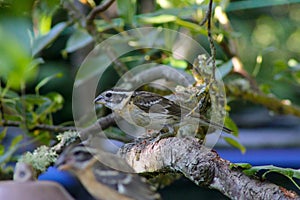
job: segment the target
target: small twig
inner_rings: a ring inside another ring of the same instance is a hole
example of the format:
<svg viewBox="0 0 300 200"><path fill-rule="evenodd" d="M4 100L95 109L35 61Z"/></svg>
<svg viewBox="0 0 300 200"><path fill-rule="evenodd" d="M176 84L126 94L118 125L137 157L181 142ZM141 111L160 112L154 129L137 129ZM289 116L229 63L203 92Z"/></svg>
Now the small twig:
<svg viewBox="0 0 300 200"><path fill-rule="evenodd" d="M64 126L53 125L41 124L37 124L32 130L40 130L56 132L72 131L76 131L76 127L72 126L68 126L64 127ZM1 122L1 126L5 126L18 127L22 125L23 123L18 121L14 121L2 120Z"/></svg>
<svg viewBox="0 0 300 200"><path fill-rule="evenodd" d="M107 1L100 5L99 5L92 9L92 10L87 17L87 24L90 24L94 22L92 21L96 18L97 14L98 14L108 9L112 4L115 0L107 0Z"/></svg>
<svg viewBox="0 0 300 200"><path fill-rule="evenodd" d="M212 60L212 79L215 80L216 80L216 74L215 76L216 66L215 59L216 55L216 51L212 36L211 29L211 24L212 12L212 8L213 0L210 0L209 5L208 11L207 28L208 34L208 38L210 45L211 54Z"/></svg>
<svg viewBox="0 0 300 200"><path fill-rule="evenodd" d="M212 61L212 80L215 80L216 78L215 72L216 70L216 65L215 61L216 53L216 49L213 40L211 30L211 22L212 14L213 0L210 0L209 3L207 11L205 16L200 23L200 26L203 26L207 21L207 29L208 39L210 46L211 55Z"/></svg>
<svg viewBox="0 0 300 200"><path fill-rule="evenodd" d="M209 8L211 6L208 6L208 9L206 12L205 16L204 17L200 23L198 24L201 26L202 26L208 21L208 17L209 19L211 15L211 10Z"/></svg>

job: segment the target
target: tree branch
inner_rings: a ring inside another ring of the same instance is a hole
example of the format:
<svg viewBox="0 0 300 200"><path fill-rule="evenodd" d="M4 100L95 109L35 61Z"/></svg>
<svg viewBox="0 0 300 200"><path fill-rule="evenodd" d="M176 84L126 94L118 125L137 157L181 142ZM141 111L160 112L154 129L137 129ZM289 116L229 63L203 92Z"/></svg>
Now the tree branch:
<svg viewBox="0 0 300 200"><path fill-rule="evenodd" d="M169 169L176 172L180 172L183 174L197 185L216 189L220 191L224 194L233 199L300 199L298 195L292 191L288 191L276 185L266 181L262 182L251 178L242 173L241 170L233 169L230 168L230 162L219 157L217 153L201 145L197 139L188 137L184 138L169 137L154 143L148 140L142 142L144 143L132 144L134 143L127 144L118 152L138 173L149 172L155 172L164 169Z"/></svg>
<svg viewBox="0 0 300 200"><path fill-rule="evenodd" d="M115 0L108 0L102 4L99 5L94 8L93 9L89 14L87 17L87 24L93 23L93 21L97 15L98 14L106 10L112 5Z"/></svg>
<svg viewBox="0 0 300 200"><path fill-rule="evenodd" d="M212 9L213 7L213 0L210 0L209 3L208 8L206 12L206 14L202 21L199 23L201 27L202 26L207 22L207 29L208 39L210 46L211 55L212 61L212 79L215 80L216 76L215 78L216 65L215 61L216 57L216 49L213 40L211 28Z"/></svg>

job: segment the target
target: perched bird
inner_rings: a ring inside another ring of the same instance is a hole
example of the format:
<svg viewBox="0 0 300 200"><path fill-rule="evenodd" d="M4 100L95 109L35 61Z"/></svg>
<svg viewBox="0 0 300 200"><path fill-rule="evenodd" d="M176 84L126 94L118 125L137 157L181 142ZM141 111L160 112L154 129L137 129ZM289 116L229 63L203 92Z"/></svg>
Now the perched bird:
<svg viewBox="0 0 300 200"><path fill-rule="evenodd" d="M136 125L149 129L161 130L164 126L171 126L182 123L184 121L186 122L197 121L193 123L198 123L204 126L213 126L214 128L222 130L231 134L231 130L219 124L213 122L198 113L193 112L189 109L170 100L158 94L153 93L144 91L133 91L119 90L115 90L109 90L105 91L98 96L94 101L94 102L98 104L102 104L112 110L118 115L130 123Z"/></svg>
<svg viewBox="0 0 300 200"><path fill-rule="evenodd" d="M155 193L153 189L145 182L145 178L140 177L138 174L134 173L134 170L128 165L126 161L121 158L116 159L116 158L110 156L104 152L101 153L97 150L93 148L84 146L83 144L79 144L75 145L72 145L66 148L60 156L55 165L61 170L66 170L76 175L87 190L95 199L108 200L149 200L160 199L159 194ZM125 171L119 171L115 169L122 169ZM105 161L105 166L101 161Z"/></svg>
<svg viewBox="0 0 300 200"><path fill-rule="evenodd" d="M35 172L32 166L29 164L22 162L18 162L15 167L14 172L13 178L14 180L19 182L34 181L36 176Z"/></svg>

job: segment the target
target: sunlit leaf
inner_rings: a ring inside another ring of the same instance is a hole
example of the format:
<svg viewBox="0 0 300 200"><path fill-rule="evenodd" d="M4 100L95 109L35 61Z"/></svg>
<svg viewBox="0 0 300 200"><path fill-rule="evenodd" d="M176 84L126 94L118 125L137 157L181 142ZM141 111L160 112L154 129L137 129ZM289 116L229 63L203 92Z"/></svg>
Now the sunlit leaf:
<svg viewBox="0 0 300 200"><path fill-rule="evenodd" d="M140 20L142 23L156 24L160 24L165 23L172 22L176 21L177 17L172 15L158 15L160 16L146 17L141 17Z"/></svg>
<svg viewBox="0 0 300 200"><path fill-rule="evenodd" d="M52 22L52 17L56 10L59 8L59 4L60 0L42 0L44 1L39 1L35 2L35 6L33 7L32 14L34 19L34 24L35 28L39 35L43 35L48 33L50 31Z"/></svg>
<svg viewBox="0 0 300 200"><path fill-rule="evenodd" d="M187 65L188 65L186 61L184 60L176 59L173 57L168 57L168 58L163 61L165 61L164 64L169 64L174 67L177 68L182 69L186 69Z"/></svg>

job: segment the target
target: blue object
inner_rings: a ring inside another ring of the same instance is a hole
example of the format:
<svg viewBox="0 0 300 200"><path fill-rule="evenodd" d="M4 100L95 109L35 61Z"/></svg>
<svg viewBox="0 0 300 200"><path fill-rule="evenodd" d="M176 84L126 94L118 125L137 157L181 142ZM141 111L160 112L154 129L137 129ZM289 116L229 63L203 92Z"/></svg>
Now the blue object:
<svg viewBox="0 0 300 200"><path fill-rule="evenodd" d="M249 163L254 166L265 165L274 165L280 167L286 167L299 169L300 167L300 155L299 157L300 148L292 148L278 149L274 149L268 148L270 149L247 149L244 155L239 150L235 149L216 149L220 156L221 157L234 163Z"/></svg>
<svg viewBox="0 0 300 200"><path fill-rule="evenodd" d="M38 178L39 181L47 180L48 181L53 181L58 183L62 185L75 199L82 200L95 200L86 190L79 180L67 171L61 171L59 170L55 167L49 167L46 172L42 173Z"/></svg>

